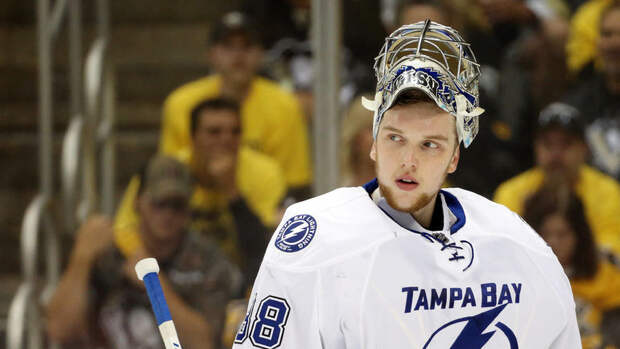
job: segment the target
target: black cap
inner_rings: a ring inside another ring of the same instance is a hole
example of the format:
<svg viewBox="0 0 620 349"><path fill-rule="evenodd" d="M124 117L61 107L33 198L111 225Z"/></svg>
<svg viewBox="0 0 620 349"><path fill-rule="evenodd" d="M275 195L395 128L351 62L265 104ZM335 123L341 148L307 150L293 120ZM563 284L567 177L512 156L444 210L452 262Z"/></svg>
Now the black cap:
<svg viewBox="0 0 620 349"><path fill-rule="evenodd" d="M232 35L239 34L244 35L250 42L261 45L261 42L257 28L253 20L248 15L235 11L234 12L230 12L221 17L219 21L215 23L210 33L208 44L211 45L223 42Z"/></svg>
<svg viewBox="0 0 620 349"><path fill-rule="evenodd" d="M585 124L582 115L578 109L570 105L560 102L556 102L549 105L542 110L539 115L537 125L537 136L546 131L546 130L560 128L574 134L584 140Z"/></svg>

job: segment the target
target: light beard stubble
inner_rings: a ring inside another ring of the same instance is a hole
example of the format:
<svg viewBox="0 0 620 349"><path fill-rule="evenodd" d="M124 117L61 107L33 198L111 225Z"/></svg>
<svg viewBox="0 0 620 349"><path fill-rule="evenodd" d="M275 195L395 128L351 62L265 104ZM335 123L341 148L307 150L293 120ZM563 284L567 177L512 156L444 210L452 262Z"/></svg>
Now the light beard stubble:
<svg viewBox="0 0 620 349"><path fill-rule="evenodd" d="M438 190L432 194L426 193L422 193L418 199L414 201L411 205L405 206L399 205L395 199L395 195L392 189L384 185L379 182L379 188L382 195L390 206L395 209L402 212L407 212L411 214L416 212L425 207L432 202L437 195L440 190ZM378 180L379 166L379 157L377 153L377 157L375 163L375 173ZM448 173L449 164L444 171L442 181L440 182L444 183Z"/></svg>
<svg viewBox="0 0 620 349"><path fill-rule="evenodd" d="M411 213L412 214L416 212L425 207L432 202L433 198L437 195L437 191L434 195L430 195L427 193L422 193L418 199L414 201L411 205L407 206L403 206L398 204L393 193L392 189L379 183L379 187L383 196L391 207L399 211Z"/></svg>

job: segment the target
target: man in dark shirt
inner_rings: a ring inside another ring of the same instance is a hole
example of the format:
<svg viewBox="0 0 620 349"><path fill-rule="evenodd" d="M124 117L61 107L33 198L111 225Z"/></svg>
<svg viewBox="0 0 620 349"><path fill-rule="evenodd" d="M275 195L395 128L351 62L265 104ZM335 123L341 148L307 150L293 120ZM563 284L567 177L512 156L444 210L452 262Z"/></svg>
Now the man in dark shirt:
<svg viewBox="0 0 620 349"><path fill-rule="evenodd" d="M214 244L187 230L189 219L188 201L192 190L189 173L186 167L172 158L158 155L150 161L141 180L141 185L135 205L140 218L139 234L143 244L131 257L125 257L113 244L113 230L111 222L105 217L91 217L80 229L65 272L47 308L47 329L50 337L63 343L75 344L80 347L132 348L163 348L144 288L136 278L133 268L137 261L145 257L157 257L161 268L160 278L180 338L185 348L218 348L227 302L238 290L241 280L239 273L217 248Z"/></svg>

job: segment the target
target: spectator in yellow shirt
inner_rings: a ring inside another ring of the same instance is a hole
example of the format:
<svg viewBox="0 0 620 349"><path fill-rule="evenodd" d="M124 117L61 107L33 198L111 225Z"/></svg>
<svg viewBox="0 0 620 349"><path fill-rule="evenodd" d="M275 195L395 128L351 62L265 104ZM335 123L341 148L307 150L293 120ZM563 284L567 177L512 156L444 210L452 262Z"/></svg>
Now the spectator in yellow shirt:
<svg viewBox="0 0 620 349"><path fill-rule="evenodd" d="M191 113L192 149L175 153L177 158L190 167L195 183L190 203L192 229L214 240L240 268L249 283L255 278L272 226L280 218L276 216L285 191L285 183L279 167L271 158L240 144L240 119L238 105L235 101L219 98L204 101L198 104ZM141 244L136 228L139 222L134 209L134 205L139 180L135 177L126 192L116 217L115 228L115 237L117 245L124 254L131 255Z"/></svg>
<svg viewBox="0 0 620 349"><path fill-rule="evenodd" d="M211 32L208 53L209 61L215 73L181 86L171 93L164 102L160 150L165 153L172 154L190 145L190 112L197 104L206 99L221 96L241 103L242 132L241 136L242 144L270 156L277 161L283 172L290 195L298 199L307 198L312 178L307 129L300 105L293 95L280 88L277 84L257 75L262 58L262 48L258 38L259 32L248 17L238 12L232 12L222 17L221 21L215 25Z"/></svg>
<svg viewBox="0 0 620 349"><path fill-rule="evenodd" d="M603 248L609 249L618 255L620 251L620 185L612 178L586 165L588 149L584 139L584 127L581 115L577 109L562 103L554 103L544 109L540 114L534 142L534 150L536 163L535 167L501 184L497 189L494 197L495 201L506 206L517 213L522 215L524 202L544 184L554 186L565 185L574 190L583 203L586 216L591 227L597 243Z"/></svg>
<svg viewBox="0 0 620 349"><path fill-rule="evenodd" d="M620 346L620 334L616 329L620 324L620 268L612 263L613 259L597 250L589 225L586 220L581 202L567 187L543 187L526 201L524 212L524 218L541 236L553 250L569 278L576 304L577 316L584 349L596 349Z"/></svg>
<svg viewBox="0 0 620 349"><path fill-rule="evenodd" d="M597 49L597 43L599 39L600 30L599 26L600 18L605 9L618 0L589 0L577 9L571 20L570 27L570 32L566 48L567 56L567 64L570 71L576 75L580 73L590 65L599 65Z"/></svg>

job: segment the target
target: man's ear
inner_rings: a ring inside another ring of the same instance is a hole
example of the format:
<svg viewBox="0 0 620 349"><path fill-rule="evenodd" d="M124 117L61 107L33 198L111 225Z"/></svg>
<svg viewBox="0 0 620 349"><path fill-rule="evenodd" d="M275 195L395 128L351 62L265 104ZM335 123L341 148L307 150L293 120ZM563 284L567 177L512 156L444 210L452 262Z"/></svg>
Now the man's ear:
<svg viewBox="0 0 620 349"><path fill-rule="evenodd" d="M373 141L369 155L372 160L375 161L376 161L376 141Z"/></svg>
<svg viewBox="0 0 620 349"><path fill-rule="evenodd" d="M460 144L457 144L457 145L452 156L447 172L451 174L455 172L458 166L458 164L460 157Z"/></svg>

